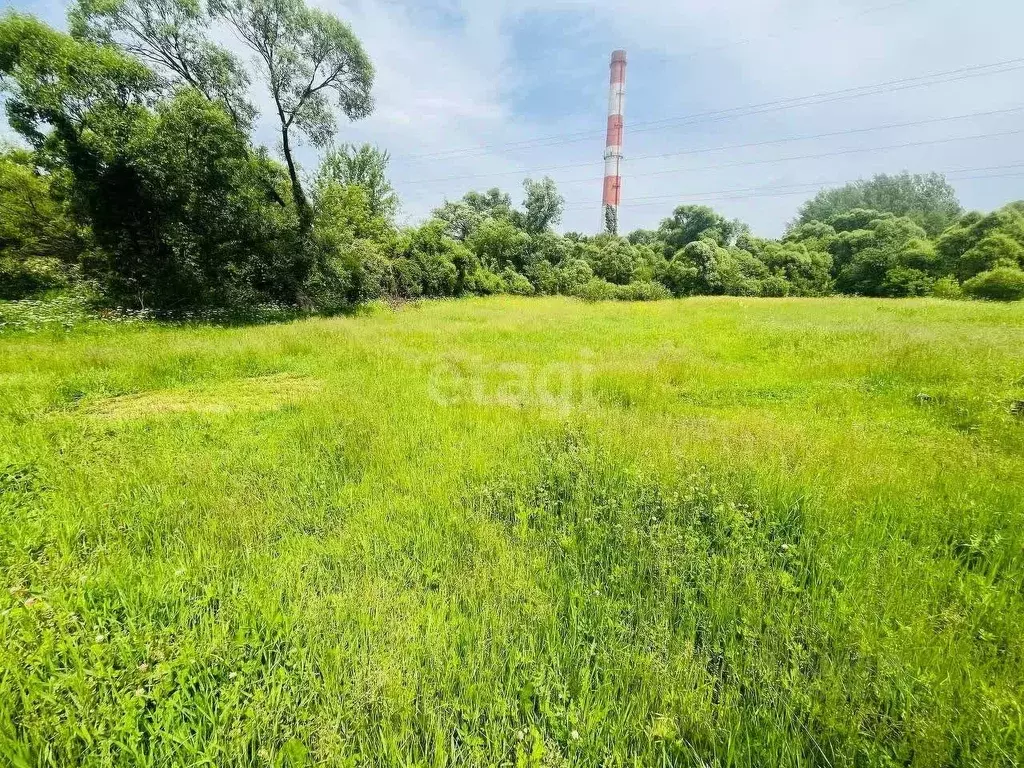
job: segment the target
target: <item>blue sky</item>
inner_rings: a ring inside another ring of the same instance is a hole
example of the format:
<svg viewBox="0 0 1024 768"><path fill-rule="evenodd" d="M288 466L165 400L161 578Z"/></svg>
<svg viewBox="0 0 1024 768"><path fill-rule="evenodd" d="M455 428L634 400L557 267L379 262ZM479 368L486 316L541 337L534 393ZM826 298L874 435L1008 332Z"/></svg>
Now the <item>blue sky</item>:
<svg viewBox="0 0 1024 768"><path fill-rule="evenodd" d="M418 221L445 198L458 198L468 189L501 186L519 200L524 176L552 175L568 202L562 229L591 232L598 228L609 53L617 47L628 50L623 228L652 227L679 202L704 202L750 223L759 234L778 235L816 184L841 182L882 172L957 171L954 182L966 207L988 209L1024 196L1024 134L962 138L1024 129L1024 101L1024 69L727 119L709 120L706 113L1023 58L1024 3L1017 0L700 0L599 0L595 2L524 0L316 0L350 23L377 67L376 111L368 120L343 125L337 140L376 143L392 152L392 176L403 200L403 220ZM14 0L13 6L62 24L66 5L52 0ZM773 144L777 140L919 122L926 124ZM272 124L264 123L258 137L273 148ZM302 154L307 167L315 166L315 153L307 147Z"/></svg>

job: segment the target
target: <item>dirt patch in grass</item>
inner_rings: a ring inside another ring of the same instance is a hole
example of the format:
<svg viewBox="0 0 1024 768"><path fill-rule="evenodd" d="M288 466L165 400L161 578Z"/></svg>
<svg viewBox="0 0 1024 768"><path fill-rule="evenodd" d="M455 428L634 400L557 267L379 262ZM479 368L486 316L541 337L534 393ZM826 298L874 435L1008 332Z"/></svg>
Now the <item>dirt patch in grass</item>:
<svg viewBox="0 0 1024 768"><path fill-rule="evenodd" d="M284 373L245 379L236 379L221 383L216 386L197 389L169 389L103 399L88 406L87 411L94 418L121 420L182 413L220 414L241 411L270 410L302 399L321 390L322 382L312 378Z"/></svg>

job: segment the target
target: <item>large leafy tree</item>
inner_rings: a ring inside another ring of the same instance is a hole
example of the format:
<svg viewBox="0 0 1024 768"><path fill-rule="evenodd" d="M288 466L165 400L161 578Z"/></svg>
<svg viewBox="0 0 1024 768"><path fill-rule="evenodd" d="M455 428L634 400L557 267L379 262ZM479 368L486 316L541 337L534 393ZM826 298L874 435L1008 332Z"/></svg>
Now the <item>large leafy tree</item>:
<svg viewBox="0 0 1024 768"><path fill-rule="evenodd" d="M85 270L104 284L111 299L136 305L174 308L200 304L241 303L263 298L294 300L309 269L291 234L295 231L292 211L275 204L266 190L267 179L285 180L269 160L253 153L247 139L223 107L190 88L181 89L169 100L157 100L158 85L152 73L137 59L114 47L73 38L27 17L10 16L0 21L0 63L12 125L33 145L41 165L68 177L69 196L76 218L89 225L99 247L84 263Z"/></svg>
<svg viewBox="0 0 1024 768"><path fill-rule="evenodd" d="M663 244L668 258L689 244L701 240L710 240L721 246L729 245L748 230L741 222L728 220L707 206L685 205L676 208L672 216L661 223L658 232L658 238Z"/></svg>
<svg viewBox="0 0 1024 768"><path fill-rule="evenodd" d="M255 109L247 100L249 77L240 61L226 49L212 42L207 33L211 20L201 0L78 0L69 13L71 30L76 37L116 45L136 56L170 80L190 86L211 100L221 103L239 127L247 127L255 115Z"/></svg>
<svg viewBox="0 0 1024 768"><path fill-rule="evenodd" d="M76 40L49 27L31 16L7 13L0 21L0 85L7 97L5 104L10 125L45 157L57 162L60 157L73 164L77 159L87 129L98 125L108 118L128 119L130 115L142 113L152 101L156 81L151 71L139 62L112 46L97 45Z"/></svg>
<svg viewBox="0 0 1024 768"><path fill-rule="evenodd" d="M444 223L447 236L462 241L467 241L486 220L493 219L508 221L518 221L518 217L512 206L511 196L502 192L496 187L485 192L471 191L465 194L461 200L447 201L441 206L433 211L432 217Z"/></svg>
<svg viewBox="0 0 1024 768"><path fill-rule="evenodd" d="M390 221L397 212L399 203L398 197L387 176L387 169L390 159L389 153L369 144L358 145L344 144L327 153L321 163L317 178L317 185L336 184L344 186L358 186L363 189L370 214Z"/></svg>
<svg viewBox="0 0 1024 768"><path fill-rule="evenodd" d="M1018 262L1024 267L1024 201L1017 201L987 215L979 213L967 214L955 225L946 230L937 241L936 246L940 256L948 269L964 280L991 269L999 262Z"/></svg>
<svg viewBox="0 0 1024 768"><path fill-rule="evenodd" d="M537 182L527 178L524 182L525 197L524 202L525 214L523 218L524 229L531 234L540 234L561 221L564 208L564 199L558 192L554 181L547 176Z"/></svg>
<svg viewBox="0 0 1024 768"><path fill-rule="evenodd" d="M292 186L292 192L302 227L306 230L312 223L312 209L301 182L295 152L297 134L304 136L315 146L322 147L329 143L337 131L335 107L351 120L367 117L372 110L371 89L374 77L373 67L361 44L348 26L338 18L317 8L309 8L303 0L212 0L213 11L228 23L259 60L279 124L282 151Z"/></svg>
<svg viewBox="0 0 1024 768"><path fill-rule="evenodd" d="M924 229L928 235L935 236L955 222L962 212L955 190L941 174L934 173L922 175L904 173L896 175L878 175L869 180L862 180L837 188L823 190L803 205L793 226L797 226L814 221L827 222L840 215L856 209L867 209L909 218Z"/></svg>

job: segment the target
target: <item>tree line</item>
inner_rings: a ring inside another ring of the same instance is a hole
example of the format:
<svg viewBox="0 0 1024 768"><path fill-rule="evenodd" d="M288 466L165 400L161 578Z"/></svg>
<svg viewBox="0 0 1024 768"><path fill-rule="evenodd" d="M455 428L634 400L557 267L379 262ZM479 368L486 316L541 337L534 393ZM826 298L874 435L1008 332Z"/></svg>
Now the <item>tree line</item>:
<svg viewBox="0 0 1024 768"><path fill-rule="evenodd" d="M806 203L781 239L758 238L744 225L703 206L680 206L655 229L597 235L557 234L565 202L550 179L524 181L521 205L497 188L445 202L417 227L396 226L399 201L387 178L388 154L373 146L335 145L339 119L361 119L372 112L373 65L350 28L335 16L294 0L80 0L70 10L68 32L57 31L29 15L8 12L0 17L0 78L8 121L25 145L0 150L0 298L17 298L77 286L107 305L174 311L274 303L330 313L372 299L496 294L564 294L590 299L643 300L692 295L823 296L837 293L881 297L934 296L1011 300L1024 298L1024 200L988 214L963 212L952 188L940 174L883 176L820 193ZM252 139L257 110L248 98L253 88L263 89L280 137L274 155ZM251 68L207 34L217 24L232 29L258 66ZM299 141L323 150L318 167L307 176L295 158Z"/></svg>

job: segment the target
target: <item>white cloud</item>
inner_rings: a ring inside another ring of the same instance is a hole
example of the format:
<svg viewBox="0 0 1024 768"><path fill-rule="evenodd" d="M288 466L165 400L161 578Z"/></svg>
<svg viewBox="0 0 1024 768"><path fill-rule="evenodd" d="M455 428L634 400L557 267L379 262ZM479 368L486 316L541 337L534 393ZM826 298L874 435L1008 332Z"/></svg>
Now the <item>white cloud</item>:
<svg viewBox="0 0 1024 768"><path fill-rule="evenodd" d="M1023 113L702 155L640 160L644 156L941 117L1021 105L1023 71L726 120L639 130L641 123L910 77L1020 57L1019 30L1024 27L1024 5L1017 0L965 4L955 0L695 0L599 0L587 3L553 0L315 0L350 23L377 66L376 111L368 120L341 126L338 141L372 141L392 151L394 176L409 221L424 216L444 198L495 185L517 194L523 176L545 167L576 165L551 172L569 201L564 228L593 232L599 219L608 53L623 46L630 54L623 226L654 226L685 194L852 179L880 172L943 170L1024 163L1021 135L776 163L764 160L995 132L1024 127ZM713 203L727 215L743 218L764 234L778 233L806 194L787 197L752 196ZM1022 178L964 180L956 184L966 205L988 209L1024 195ZM580 140L548 146L508 146L517 141L582 131ZM14 4L53 19L64 15L60 2L16 0ZM273 147L277 133L265 120L258 137ZM424 155L480 146L476 151L430 157ZM316 162L308 147L302 155L308 167ZM756 160L749 166L707 168ZM667 197L641 206L644 198Z"/></svg>

